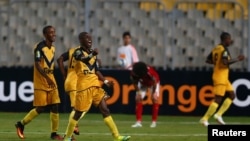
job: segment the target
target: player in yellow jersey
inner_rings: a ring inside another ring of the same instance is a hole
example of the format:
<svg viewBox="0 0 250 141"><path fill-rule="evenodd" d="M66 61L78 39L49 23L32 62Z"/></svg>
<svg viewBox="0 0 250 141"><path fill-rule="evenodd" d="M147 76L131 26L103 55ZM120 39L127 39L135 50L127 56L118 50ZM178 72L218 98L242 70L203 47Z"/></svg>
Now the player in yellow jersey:
<svg viewBox="0 0 250 141"><path fill-rule="evenodd" d="M244 60L245 57L243 55L239 55L236 59L232 59L229 51L228 48L233 42L229 33L225 32L223 32L220 36L221 42L220 44L216 46L208 56L206 62L214 65L213 73L212 77L213 83L214 88L213 91L215 95L214 99L208 108L208 109L202 118L201 117L200 123L204 125L204 126L208 126L209 124L208 119L213 115L215 119L216 119L218 123L224 125L225 123L223 120L222 115L227 111L235 97L235 95L234 90L230 81L229 80L229 66L234 63ZM218 109L219 105L221 107ZM223 98L225 98L224 100L223 102Z"/></svg>
<svg viewBox="0 0 250 141"><path fill-rule="evenodd" d="M75 50L75 49L79 48L79 46L77 47L71 48L66 52L65 52L61 55L60 56L57 60L58 65L61 72L64 78L64 86L65 92L69 95L71 107L72 107L72 110L70 114L69 119L72 118L75 112L74 107L75 103L76 87L77 80L77 76L75 72L74 66L75 60L73 56L72 56ZM78 124L77 124L74 129L74 133L77 135L79 135L80 134L78 126ZM67 71L65 69L64 62L68 60ZM84 115L85 114L82 114L82 118ZM72 138L74 138L73 135Z"/></svg>
<svg viewBox="0 0 250 141"><path fill-rule="evenodd" d="M35 59L34 66L33 78L34 88L34 95L33 106L36 107L29 111L29 113L20 121L18 121L15 125L17 130L17 134L22 140L24 137L24 126L28 124L29 123L41 113L44 111L47 106L49 106L50 110L51 130L51 139L56 140L62 140L61 136L57 134L59 123L59 117L58 108L60 101L60 99L57 86L56 81L54 77L54 63L55 47L53 46L53 42L55 42L55 36L56 38L55 29L53 26L45 26L43 29L43 34L45 38L46 39L42 41L37 44L34 49L34 61Z"/></svg>
<svg viewBox="0 0 250 141"><path fill-rule="evenodd" d="M70 48L69 50L60 55L60 56L57 60L57 61L60 71L62 74L65 82L64 83L64 87L65 91L69 96L72 109L72 111L70 114L69 119L72 118L75 112L74 108L75 102L76 89L77 77L74 67L75 67L75 60L73 56L74 51L81 46L77 46L77 47ZM74 134L78 135L80 134L78 125L78 123L74 129ZM64 62L67 61L68 61L67 68L67 70L65 70ZM110 97L107 95L105 95L105 99L107 99ZM82 114L81 118L83 117L85 113L83 114ZM99 62L101 60L98 60L98 64Z"/></svg>
<svg viewBox="0 0 250 141"><path fill-rule="evenodd" d="M86 32L79 33L80 48L76 49L74 53L74 57L76 60L75 65L75 69L77 76L77 91L75 105L75 112L74 117L70 119L66 130L66 134L63 141L72 141L71 137L73 133L74 129L80 118L84 112L88 112L92 104L97 107L98 107L103 116L103 119L105 123L109 128L113 136L115 141L126 141L130 139L130 136L122 136L120 135L116 125L111 116L105 100L105 95L106 93L102 87L100 81L105 82L103 83L110 87L113 86L113 82L106 80L98 69L97 64L97 56L98 52L97 49L91 50L92 43L92 39L90 35Z"/></svg>

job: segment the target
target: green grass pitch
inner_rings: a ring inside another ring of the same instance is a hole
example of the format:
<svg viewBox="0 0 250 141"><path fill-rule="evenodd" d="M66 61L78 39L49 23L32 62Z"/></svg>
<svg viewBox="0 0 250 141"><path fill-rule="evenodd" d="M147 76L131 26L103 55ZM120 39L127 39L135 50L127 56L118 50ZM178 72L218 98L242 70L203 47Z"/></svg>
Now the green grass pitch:
<svg viewBox="0 0 250 141"><path fill-rule="evenodd" d="M112 114L113 118L115 121L121 134L124 135L131 135L130 141L207 141L207 128L202 126L199 122L200 117L186 116L159 116L158 123L156 128L149 128L151 116L147 115L143 115L143 127L139 128L131 128L131 126L135 121L135 115L117 114ZM88 113L79 123L80 131L80 135L76 137L77 141L112 141L113 139L109 130L107 126L103 122L101 114ZM25 128L25 141L50 141L50 122L48 113L43 113L40 115L29 124ZM18 138L16 134L16 130L14 124L25 116L26 113L22 113L0 112L0 134L1 136L0 141L18 141L23 140ZM250 117L224 117L224 119L227 123L236 124L249 124L250 120L249 121ZM69 113L61 113L60 116L59 134L63 135L67 126ZM217 124L211 117L210 124Z"/></svg>

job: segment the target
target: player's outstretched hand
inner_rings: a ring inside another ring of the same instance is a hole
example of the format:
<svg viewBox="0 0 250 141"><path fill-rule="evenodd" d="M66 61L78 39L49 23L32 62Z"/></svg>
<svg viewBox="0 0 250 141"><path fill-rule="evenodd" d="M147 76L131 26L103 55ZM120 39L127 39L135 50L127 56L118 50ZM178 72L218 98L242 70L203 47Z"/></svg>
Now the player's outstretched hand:
<svg viewBox="0 0 250 141"><path fill-rule="evenodd" d="M98 49L96 47L92 52L92 53L95 57L98 53Z"/></svg>
<svg viewBox="0 0 250 141"><path fill-rule="evenodd" d="M238 58L239 61L241 61L245 59L245 56L243 55L239 55Z"/></svg>

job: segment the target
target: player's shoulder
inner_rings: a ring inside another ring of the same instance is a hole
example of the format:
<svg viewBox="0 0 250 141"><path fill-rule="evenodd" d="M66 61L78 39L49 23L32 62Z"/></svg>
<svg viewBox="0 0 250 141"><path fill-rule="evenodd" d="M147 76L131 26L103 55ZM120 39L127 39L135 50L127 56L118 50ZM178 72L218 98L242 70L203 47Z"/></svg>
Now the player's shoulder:
<svg viewBox="0 0 250 141"><path fill-rule="evenodd" d="M41 41L37 43L36 42L35 49L41 50L39 49L41 49L45 47L46 47L46 45L45 41Z"/></svg>
<svg viewBox="0 0 250 141"><path fill-rule="evenodd" d="M84 55L83 54L83 50L79 47L80 48L75 48L74 53L73 52L74 56Z"/></svg>

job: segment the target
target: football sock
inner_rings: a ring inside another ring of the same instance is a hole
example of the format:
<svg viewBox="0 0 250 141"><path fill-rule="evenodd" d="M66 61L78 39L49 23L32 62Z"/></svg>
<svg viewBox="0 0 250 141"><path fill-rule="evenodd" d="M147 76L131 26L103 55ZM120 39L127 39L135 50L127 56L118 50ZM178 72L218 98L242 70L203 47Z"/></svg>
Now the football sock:
<svg viewBox="0 0 250 141"><path fill-rule="evenodd" d="M216 111L218 107L218 104L216 102L212 102L209 107L207 111L203 117L202 120L208 120Z"/></svg>
<svg viewBox="0 0 250 141"><path fill-rule="evenodd" d="M158 103L154 103L152 107L152 121L157 121L159 108L159 104Z"/></svg>
<svg viewBox="0 0 250 141"><path fill-rule="evenodd" d="M51 127L51 129L52 132L57 132L58 131L59 123L59 113L56 113L50 112Z"/></svg>
<svg viewBox="0 0 250 141"><path fill-rule="evenodd" d="M141 102L140 103L136 103L136 120L140 122L142 121L142 118L143 106Z"/></svg>
<svg viewBox="0 0 250 141"><path fill-rule="evenodd" d="M225 110L226 112L232 103L232 100L230 98L226 98L220 108L216 114L220 116L222 116L225 112Z"/></svg>
<svg viewBox="0 0 250 141"><path fill-rule="evenodd" d="M107 116L109 117L105 117L104 120L105 123L109 128L112 133L113 137L117 138L119 135L119 133L117 127L112 118L112 116Z"/></svg>
<svg viewBox="0 0 250 141"><path fill-rule="evenodd" d="M69 120L69 122L65 133L65 137L64 138L66 139L71 137L73 133L74 129L74 128L77 124L78 121L77 121L72 118Z"/></svg>
<svg viewBox="0 0 250 141"><path fill-rule="evenodd" d="M75 111L76 110L72 110L69 116L69 122L70 120L71 119L74 117Z"/></svg>
<svg viewBox="0 0 250 141"><path fill-rule="evenodd" d="M39 115L37 112L35 108L33 109L25 116L21 122L24 126L25 125L27 124L32 120Z"/></svg>

